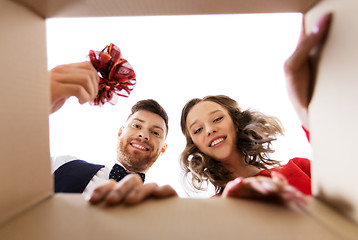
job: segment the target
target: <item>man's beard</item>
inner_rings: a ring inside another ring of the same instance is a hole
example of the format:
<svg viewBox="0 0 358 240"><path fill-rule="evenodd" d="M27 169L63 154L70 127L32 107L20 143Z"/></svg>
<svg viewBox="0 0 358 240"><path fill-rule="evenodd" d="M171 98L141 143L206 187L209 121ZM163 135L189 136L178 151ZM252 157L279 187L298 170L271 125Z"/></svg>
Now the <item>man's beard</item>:
<svg viewBox="0 0 358 240"><path fill-rule="evenodd" d="M152 151L150 155L143 156L140 152L135 151L131 153L128 150L128 148L130 140L127 140L129 141L125 143L122 141L120 141L117 148L117 160L124 165L127 169L127 170L135 172L141 172L148 169L156 160L158 156L159 155L153 152ZM150 150L153 150L152 146L149 146Z"/></svg>

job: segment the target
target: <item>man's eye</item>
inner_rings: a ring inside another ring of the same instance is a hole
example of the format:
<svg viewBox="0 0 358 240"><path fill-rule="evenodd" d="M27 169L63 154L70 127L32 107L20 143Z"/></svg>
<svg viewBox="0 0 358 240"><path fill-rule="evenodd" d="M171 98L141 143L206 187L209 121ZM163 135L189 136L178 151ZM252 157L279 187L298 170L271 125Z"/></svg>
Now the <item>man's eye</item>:
<svg viewBox="0 0 358 240"><path fill-rule="evenodd" d="M153 131L153 134L157 136L160 136L160 133L155 131Z"/></svg>

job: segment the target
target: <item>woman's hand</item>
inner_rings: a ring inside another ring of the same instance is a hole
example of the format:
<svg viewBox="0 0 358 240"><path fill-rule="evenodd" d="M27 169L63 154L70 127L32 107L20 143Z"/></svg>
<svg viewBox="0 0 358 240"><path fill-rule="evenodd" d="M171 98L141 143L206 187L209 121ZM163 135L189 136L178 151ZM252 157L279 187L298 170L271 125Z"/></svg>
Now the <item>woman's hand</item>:
<svg viewBox="0 0 358 240"><path fill-rule="evenodd" d="M320 50L318 47L322 46L328 33L331 21L332 15L331 13L323 15L312 32L306 36L304 25L304 18L302 22L302 28L299 41L295 51L285 62L284 66L284 70L286 78L286 85L289 97L301 122L305 129L309 130L308 115L308 106L312 97L314 85L315 75L311 53L315 49Z"/></svg>
<svg viewBox="0 0 358 240"><path fill-rule="evenodd" d="M246 198L265 201L274 202L294 202L298 204L305 204L304 194L289 184L283 175L279 173L273 171L271 174L272 178L261 176L252 177L244 178L237 178L227 183L227 184L221 196L224 198L232 197L237 198Z"/></svg>

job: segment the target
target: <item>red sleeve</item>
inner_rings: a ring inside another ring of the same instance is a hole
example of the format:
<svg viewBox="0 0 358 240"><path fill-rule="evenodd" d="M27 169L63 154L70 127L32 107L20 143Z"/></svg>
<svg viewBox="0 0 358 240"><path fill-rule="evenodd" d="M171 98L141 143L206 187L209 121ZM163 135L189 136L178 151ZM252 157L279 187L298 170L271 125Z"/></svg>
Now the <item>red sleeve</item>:
<svg viewBox="0 0 358 240"><path fill-rule="evenodd" d="M277 171L284 175L290 184L295 187L303 193L309 195L311 195L311 183L310 162L311 161L306 158L294 158L289 161L286 165L273 169L273 171Z"/></svg>
<svg viewBox="0 0 358 240"><path fill-rule="evenodd" d="M311 195L311 180L310 175L311 177L310 168L310 162L311 161L306 158L296 158L292 159L286 164L282 166L271 169L271 171L275 171L280 173L288 180L289 184L295 187L303 193L307 195ZM262 171L255 175L256 176L262 176L271 177L270 171L266 170L262 170Z"/></svg>
<svg viewBox="0 0 358 240"><path fill-rule="evenodd" d="M310 134L308 130L303 127L305 126L302 126L302 128L304 131L309 142L310 142Z"/></svg>
<svg viewBox="0 0 358 240"><path fill-rule="evenodd" d="M311 178L311 163L309 159L305 158L299 158L297 157L290 160L292 161L306 174Z"/></svg>

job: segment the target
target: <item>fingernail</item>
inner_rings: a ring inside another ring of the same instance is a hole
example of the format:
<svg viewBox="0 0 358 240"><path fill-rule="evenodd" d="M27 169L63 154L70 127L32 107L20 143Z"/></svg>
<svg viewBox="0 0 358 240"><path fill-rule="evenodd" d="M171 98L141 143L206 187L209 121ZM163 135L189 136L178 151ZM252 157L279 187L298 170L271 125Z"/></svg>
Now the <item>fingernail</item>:
<svg viewBox="0 0 358 240"><path fill-rule="evenodd" d="M133 191L129 193L126 197L126 198L131 199L133 199L137 197L138 195L139 194L135 191Z"/></svg>
<svg viewBox="0 0 358 240"><path fill-rule="evenodd" d="M239 184L240 183L243 181L243 178L239 177L238 176L235 180L234 178L234 182Z"/></svg>
<svg viewBox="0 0 358 240"><path fill-rule="evenodd" d="M88 195L88 199L95 200L97 200L99 198L99 194L96 192L95 192L90 195Z"/></svg>
<svg viewBox="0 0 358 240"><path fill-rule="evenodd" d="M313 35L314 34L318 34L320 30L320 28L316 25L312 30Z"/></svg>
<svg viewBox="0 0 358 240"><path fill-rule="evenodd" d="M92 202L97 202L101 197L99 192L94 191L90 194L86 194L85 197L86 200Z"/></svg>
<svg viewBox="0 0 358 240"><path fill-rule="evenodd" d="M119 197L116 193L111 193L107 196L106 201L106 202L110 204L119 202L120 198Z"/></svg>
<svg viewBox="0 0 358 240"><path fill-rule="evenodd" d="M272 184L271 184L267 182L262 182L261 186L266 190L266 191L271 192L273 191L273 187Z"/></svg>
<svg viewBox="0 0 358 240"><path fill-rule="evenodd" d="M280 182L286 184L288 184L288 182L286 178L280 173L278 172L272 171L271 173L271 177L274 182Z"/></svg>
<svg viewBox="0 0 358 240"><path fill-rule="evenodd" d="M332 13L327 13L323 15L319 20L312 30L312 33L316 34L319 33L322 27L322 25L330 19L332 15Z"/></svg>
<svg viewBox="0 0 358 240"><path fill-rule="evenodd" d="M130 193L125 197L124 202L125 204L129 205L133 205L139 202L139 200L138 195L132 192Z"/></svg>

